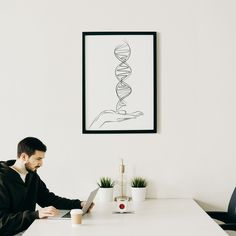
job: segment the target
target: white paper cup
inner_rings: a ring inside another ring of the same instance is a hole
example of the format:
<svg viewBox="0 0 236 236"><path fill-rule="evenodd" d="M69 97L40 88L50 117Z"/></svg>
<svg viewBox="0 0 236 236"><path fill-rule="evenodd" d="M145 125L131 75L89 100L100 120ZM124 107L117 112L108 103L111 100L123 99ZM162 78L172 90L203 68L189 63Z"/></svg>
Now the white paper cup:
<svg viewBox="0 0 236 236"><path fill-rule="evenodd" d="M71 220L72 226L76 226L82 224L82 217L83 211L80 209L72 209L70 212L71 216Z"/></svg>

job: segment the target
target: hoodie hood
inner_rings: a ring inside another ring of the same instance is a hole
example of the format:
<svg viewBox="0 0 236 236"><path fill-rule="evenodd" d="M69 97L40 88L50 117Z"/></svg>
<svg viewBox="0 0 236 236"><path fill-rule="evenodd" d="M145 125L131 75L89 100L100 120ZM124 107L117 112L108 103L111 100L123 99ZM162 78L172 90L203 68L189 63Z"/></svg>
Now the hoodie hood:
<svg viewBox="0 0 236 236"><path fill-rule="evenodd" d="M12 166L15 162L17 160L9 160L7 161L0 161L0 176L11 177L13 174L13 176L18 175L12 168L9 167Z"/></svg>
<svg viewBox="0 0 236 236"><path fill-rule="evenodd" d="M3 167L9 167L13 165L15 165L13 164L17 161L15 160L8 160L6 161L0 161L0 169L3 165Z"/></svg>
<svg viewBox="0 0 236 236"><path fill-rule="evenodd" d="M10 166L15 165L13 164L17 161L15 160L9 160L7 161L0 161L0 172L2 172L2 170L9 170Z"/></svg>

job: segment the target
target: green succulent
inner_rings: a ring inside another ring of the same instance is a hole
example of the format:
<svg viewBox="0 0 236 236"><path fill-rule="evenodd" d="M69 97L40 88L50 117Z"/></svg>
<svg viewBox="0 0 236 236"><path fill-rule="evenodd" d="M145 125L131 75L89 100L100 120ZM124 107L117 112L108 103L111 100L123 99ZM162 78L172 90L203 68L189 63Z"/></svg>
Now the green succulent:
<svg viewBox="0 0 236 236"><path fill-rule="evenodd" d="M99 182L97 183L100 188L113 188L114 186L114 181L111 181L113 180L109 177L101 177Z"/></svg>
<svg viewBox="0 0 236 236"><path fill-rule="evenodd" d="M141 177L134 177L131 181L131 186L135 188L143 188L147 186L147 180L145 178Z"/></svg>

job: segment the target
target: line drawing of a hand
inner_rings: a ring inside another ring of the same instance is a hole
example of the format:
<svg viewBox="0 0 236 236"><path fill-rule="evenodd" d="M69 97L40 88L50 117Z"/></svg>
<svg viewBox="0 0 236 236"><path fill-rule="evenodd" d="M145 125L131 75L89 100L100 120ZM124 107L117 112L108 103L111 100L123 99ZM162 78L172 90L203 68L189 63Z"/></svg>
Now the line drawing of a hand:
<svg viewBox="0 0 236 236"><path fill-rule="evenodd" d="M104 110L94 119L90 126L90 128L99 128L103 126L104 124L112 122L121 122L126 120L135 119L143 115L143 112L139 111L128 113L124 110L117 110L119 111L111 110Z"/></svg>

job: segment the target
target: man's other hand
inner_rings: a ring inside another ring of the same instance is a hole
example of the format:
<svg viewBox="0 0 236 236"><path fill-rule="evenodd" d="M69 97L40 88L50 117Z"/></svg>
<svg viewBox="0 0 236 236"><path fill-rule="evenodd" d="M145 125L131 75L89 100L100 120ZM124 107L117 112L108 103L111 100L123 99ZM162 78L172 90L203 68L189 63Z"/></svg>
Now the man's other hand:
<svg viewBox="0 0 236 236"><path fill-rule="evenodd" d="M94 204L95 206L94 201L90 206L88 210L89 213L91 210L94 206ZM81 204L82 209L86 203L86 201L82 201Z"/></svg>

